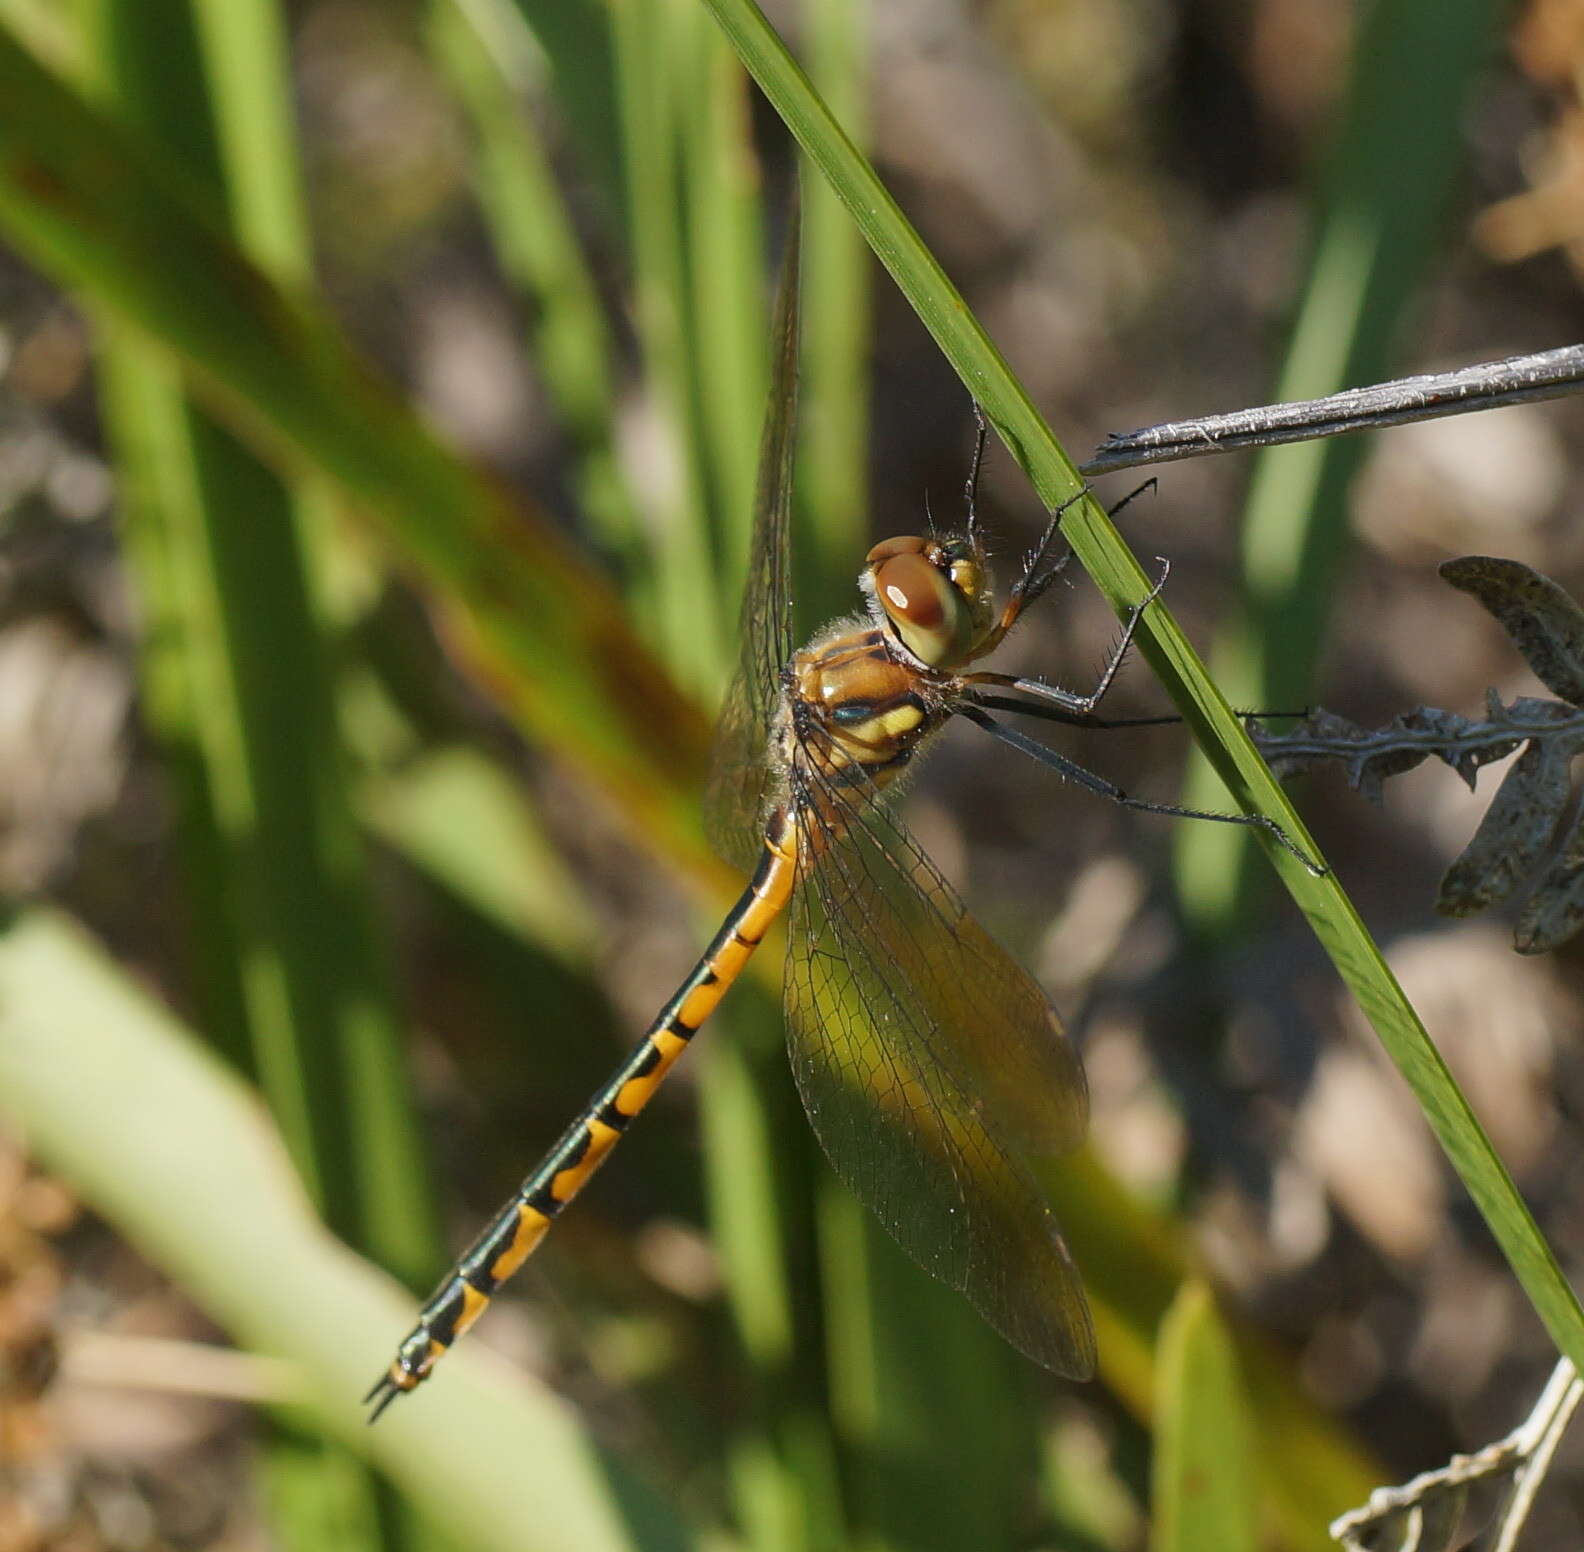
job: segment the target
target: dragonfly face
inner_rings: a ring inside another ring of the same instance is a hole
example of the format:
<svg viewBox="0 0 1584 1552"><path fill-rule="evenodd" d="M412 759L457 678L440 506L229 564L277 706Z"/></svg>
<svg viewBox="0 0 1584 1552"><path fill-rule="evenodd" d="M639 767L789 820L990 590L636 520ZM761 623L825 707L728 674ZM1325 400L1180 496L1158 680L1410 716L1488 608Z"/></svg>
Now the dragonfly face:
<svg viewBox="0 0 1584 1552"><path fill-rule="evenodd" d="M870 801L907 767L918 747L952 715L960 685L957 671L999 638L988 563L977 532L934 537L900 536L873 546L858 581L868 605L868 615L837 623L794 654L784 676L785 699L773 743L773 761L792 775L793 800L818 809L824 832L841 832L857 805ZM815 831L809 839L823 850L824 835Z"/></svg>

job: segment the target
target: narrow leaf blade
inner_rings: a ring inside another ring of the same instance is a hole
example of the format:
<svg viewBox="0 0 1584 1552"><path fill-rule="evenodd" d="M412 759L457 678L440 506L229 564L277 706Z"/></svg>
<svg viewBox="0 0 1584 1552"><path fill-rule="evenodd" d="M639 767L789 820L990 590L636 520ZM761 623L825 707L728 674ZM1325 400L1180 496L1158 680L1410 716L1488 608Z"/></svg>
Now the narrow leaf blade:
<svg viewBox="0 0 1584 1552"><path fill-rule="evenodd" d="M1185 1282L1162 1325L1156 1387L1156 1448L1154 1460L1154 1523L1151 1552L1252 1552L1257 1543L1256 1488L1249 1409L1232 1342L1205 1284Z"/></svg>

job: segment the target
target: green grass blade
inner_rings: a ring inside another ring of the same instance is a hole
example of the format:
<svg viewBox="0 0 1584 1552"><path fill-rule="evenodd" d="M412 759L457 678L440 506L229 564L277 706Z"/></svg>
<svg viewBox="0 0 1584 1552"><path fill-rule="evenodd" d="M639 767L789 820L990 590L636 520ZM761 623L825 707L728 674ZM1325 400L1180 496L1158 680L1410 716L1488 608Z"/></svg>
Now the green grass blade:
<svg viewBox="0 0 1584 1552"><path fill-rule="evenodd" d="M146 470L131 521L156 527L159 560L142 579L153 616L184 646L192 694L164 730L181 752L202 761L206 791L191 821L216 824L217 835L188 851L213 863L220 877L199 882L199 894L230 903L217 921L195 921L206 960L242 966L240 992L254 1072L276 1108L309 1187L335 1229L420 1286L435 1271L436 1238L406 1090L397 1024L367 914L353 906L364 863L344 784L327 649L311 592L303 543L313 512L231 435L186 402L167 363L123 329L113 334L116 363L111 425L127 461ZM248 239L267 250L261 258L305 268L287 116L262 104L286 97L284 55L271 0L235 0L211 27L211 57L234 65L245 45L250 81L232 94L224 72L210 84L199 67L199 43L186 4L93 10L89 53L103 61L106 85L123 112L250 217ZM207 104L234 98L219 157ZM229 995L211 1015L234 1006Z"/></svg>
<svg viewBox="0 0 1584 1552"><path fill-rule="evenodd" d="M200 48L228 208L239 243L255 262L281 280L306 280L312 273L311 245L295 145L295 129L287 64L289 45L280 8L262 0L191 0L190 8Z"/></svg>
<svg viewBox="0 0 1584 1552"><path fill-rule="evenodd" d="M915 1266L849 1192L833 1183L821 1200L821 1267L830 1354L831 1410L850 1494L854 1538L859 1544L947 1552L967 1545L988 1551L1025 1545L1028 1531L1023 1495L1035 1471L1041 1428L1035 1374L957 1293Z"/></svg>
<svg viewBox="0 0 1584 1552"><path fill-rule="evenodd" d="M834 120L752 0L704 0L785 122L827 179L948 359L980 403L1044 502L1052 508L1081 489L1075 471L1017 380L869 166ZM1292 857L1268 847L1284 881L1411 1087L1435 1132L1556 1344L1576 1362L1584 1357L1584 1312L1492 1146L1334 876L1314 879ZM1246 808L1272 819L1314 855L1312 842L1168 611L1151 607L1139 643L1224 780ZM1118 607L1144 595L1147 577L1091 497L1071 509L1063 530L1092 576Z"/></svg>
<svg viewBox="0 0 1584 1552"><path fill-rule="evenodd" d="M703 0L768 98L849 213L872 248L1031 477L1038 473L1040 497L1052 508L1081 490L1081 482L997 351L861 153L812 88L808 78L751 0Z"/></svg>
<svg viewBox="0 0 1584 1552"><path fill-rule="evenodd" d="M507 0L521 16L550 61L555 76L557 105L571 127L584 167L598 180L607 197L609 218L618 222L627 219L630 203L625 185L625 170L620 144L620 115L617 99L616 43L613 34L616 8L593 0Z"/></svg>
<svg viewBox="0 0 1584 1552"><path fill-rule="evenodd" d="M709 538L717 557L745 556L752 521L761 415L768 382L769 311L764 285L765 264L761 177L749 121L751 89L740 63L719 32L691 0L682 0L673 17L679 65L675 83L683 200L681 219L691 296L688 311L688 351L698 402L699 461L711 486ZM741 567L718 564L719 640L729 642L741 589ZM716 660L723 665L732 661L729 650Z"/></svg>
<svg viewBox="0 0 1584 1552"><path fill-rule="evenodd" d="M747 1544L780 1552L813 1552L848 1541L839 1466L823 1393L816 1300L810 1297L815 1256L810 1218L811 1181L819 1167L818 1152L787 1073L779 998L756 991L750 998L740 991L723 1027L699 1054L700 1121L711 1232L717 1246L741 1356L746 1402L725 1433L725 1462L737 1521ZM779 935L760 952L778 966L782 956Z"/></svg>
<svg viewBox="0 0 1584 1552"><path fill-rule="evenodd" d="M397 1021L362 894L363 857L346 794L323 629L311 592L304 536L325 510L311 491L291 489L189 400L171 364L117 322L105 327L106 423L121 465L133 473L122 519L140 531L129 551L151 629L159 724L190 802L176 817L194 897L188 936L205 1021L262 1086L289 1139L295 1161L327 1223L417 1287L435 1274L439 1242L408 1094ZM230 0L223 6L156 0L139 8L86 5L88 48L118 109L225 199L243 243L266 268L295 275L309 270L290 121L285 49L273 0ZM335 1528L353 1526L366 1544L417 1547L430 1539L364 1466L307 1428L272 1429L266 1453L275 1533L285 1547L320 1547Z"/></svg>
<svg viewBox="0 0 1584 1552"><path fill-rule="evenodd" d="M820 1201L821 1278L830 1353L831 1406L853 1507L855 1535L881 1545L935 1548L1016 1546L1027 1536L1020 1500L1039 1450L1041 1422L1026 1367L963 1301L915 1267L838 1182L828 1177ZM853 607L853 561L868 546L868 458L871 259L858 231L826 181L806 178L801 191L804 209L803 378L795 595L805 624L822 621ZM803 10L812 70L851 139L865 131L867 6L820 0Z"/></svg>
<svg viewBox="0 0 1584 1552"><path fill-rule="evenodd" d="M410 1296L349 1254L313 1218L277 1135L250 1092L66 919L42 910L16 919L0 937L0 1114L22 1129L41 1159L185 1288L242 1344L291 1363L294 1381L279 1399L282 1415L341 1439L378 1464L455 1543L496 1552L679 1548L689 1543L666 1502L588 1440L570 1407L477 1344L466 1343L447 1359L445 1381L394 1407L375 1429L366 1426L358 1398L389 1359L390 1333L403 1329L412 1315Z"/></svg>
<svg viewBox="0 0 1584 1552"><path fill-rule="evenodd" d="M634 0L613 9L618 101L621 116L636 317L642 346L645 376L660 431L676 455L676 478L651 494L653 617L644 621L671 671L696 692L711 697L718 688L722 656L715 611L699 602L716 598L715 573L698 390L688 346L687 262L680 217L679 120L681 105L672 76L685 65L686 35L675 0Z"/></svg>
<svg viewBox="0 0 1584 1552"><path fill-rule="evenodd" d="M621 568L629 588L640 584L639 561L642 538L611 439L617 416L612 379L613 344L600 301L552 171L550 154L525 107L525 97L548 74L548 65L517 9L507 0L430 0L428 36L434 53L470 123L475 143L475 185L502 268L531 315L530 351L574 447L574 483L580 510L593 532Z"/></svg>
<svg viewBox="0 0 1584 1552"><path fill-rule="evenodd" d="M398 771L382 771L367 778L359 810L377 833L501 931L535 945L565 966L588 973L599 934L594 915L583 902L578 878L557 851L517 781L477 751L462 747L410 752Z"/></svg>
<svg viewBox="0 0 1584 1552"><path fill-rule="evenodd" d="M1156 1432L1154 1441L1151 1552L1253 1552L1258 1543L1251 1421L1233 1346L1207 1286L1192 1281L1182 1287L1162 1326L1157 1374Z"/></svg>
<svg viewBox="0 0 1584 1552"><path fill-rule="evenodd" d="M55 69L73 77L82 76L84 66L84 53L77 9L54 0L4 0L0 7L0 18L24 46Z"/></svg>
<svg viewBox="0 0 1584 1552"><path fill-rule="evenodd" d="M456 610L446 618L453 640L495 684L505 704L612 793L663 850L718 881L722 871L703 853L695 805L708 741L707 724L631 634L608 586L574 556L563 537L446 449L366 371L326 319L275 286L226 239L200 186L55 79L0 29L0 227L55 276L102 302L183 363L209 402L269 453L328 474L357 508L378 516L398 557L425 574Z"/></svg>
<svg viewBox="0 0 1584 1552"><path fill-rule="evenodd" d="M191 651L199 601L209 597L202 578L186 574L196 552L180 535L200 527L199 479L191 457L188 411L178 375L165 363L157 363L111 321L103 319L96 377L102 413L116 459L124 557L145 618L139 658L139 690L143 716L156 742L179 819L174 832L186 907L182 963L210 1043L241 1071L252 1071L255 1052L219 794L215 790L216 767L204 749L205 729L196 712L213 694L204 677L217 659ZM290 1127L284 1104L277 1111L278 1123ZM212 618L205 612L201 627L212 628Z"/></svg>
<svg viewBox="0 0 1584 1552"><path fill-rule="evenodd" d="M1189 1234L1177 1220L1143 1205L1106 1174L1089 1146L1041 1174L1091 1295L1106 1382L1141 1425L1153 1425L1158 1391L1159 1331L1182 1287L1209 1275L1195 1253ZM1238 1334L1238 1360L1258 1423L1260 1488L1266 1521L1278 1529L1284 1546L1305 1552L1332 1552L1326 1527L1334 1516L1361 1500L1387 1474L1382 1464L1365 1456L1338 1421L1325 1414L1296 1379L1291 1357L1257 1334L1245 1331Z"/></svg>
<svg viewBox="0 0 1584 1552"><path fill-rule="evenodd" d="M827 620L851 607L853 559L864 549L870 500L868 466L871 333L870 262L866 244L824 180L806 180L803 187L804 279L801 426L798 472L800 535L795 573L805 617ZM865 45L870 18L866 0L812 0L805 8L811 77L850 137L861 146L866 135L869 68Z"/></svg>
<svg viewBox="0 0 1584 1552"><path fill-rule="evenodd" d="M283 994L294 958L291 929L282 937L261 909L262 877L275 871L254 846L231 844L243 829L280 840L280 816L268 801L255 805L244 730L259 727L257 707L250 718L232 690L203 535L214 514L201 492L227 488L231 461L248 457L236 444L199 455L194 412L175 373L124 331L107 323L103 325L98 378L106 427L117 453L130 575L139 590L146 631L141 677L143 706L177 799L175 841L183 866L186 929L180 952L208 1039L240 1072L266 1072L274 1114L290 1132L300 1178L315 1185L322 1207L359 1225L361 1206L346 1190L357 1177L346 1169L347 1115L335 1109L335 1083L315 1082L322 1060L335 1051L335 1029L317 1046L298 1047L306 1010ZM377 1487L339 1449L298 1426L268 1429L260 1459L272 1529L284 1548L323 1546L329 1524L358 1527L359 1540L378 1545ZM404 1237L427 1229L421 1190L404 1204L398 1239L378 1246L415 1274L433 1263L433 1239ZM337 1188L325 1189L326 1168L342 1170ZM260 588L258 603L279 599Z"/></svg>

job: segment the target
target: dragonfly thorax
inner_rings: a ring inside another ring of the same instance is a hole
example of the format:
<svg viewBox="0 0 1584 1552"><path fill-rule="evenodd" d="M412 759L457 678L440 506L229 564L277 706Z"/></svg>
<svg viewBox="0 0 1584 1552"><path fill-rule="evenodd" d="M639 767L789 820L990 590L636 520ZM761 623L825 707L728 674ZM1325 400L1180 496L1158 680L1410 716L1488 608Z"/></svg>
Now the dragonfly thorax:
<svg viewBox="0 0 1584 1552"><path fill-rule="evenodd" d="M870 551L859 584L869 599L871 616L914 658L929 668L949 668L969 660L993 626L993 590L987 559L976 533L932 537L904 536L883 541Z"/></svg>
<svg viewBox="0 0 1584 1552"><path fill-rule="evenodd" d="M839 627L794 655L789 669L791 731L803 764L818 769L827 778L858 765L864 768L867 778L884 785L907 764L916 745L941 723L943 711L934 675L897 651L893 633L879 626L853 622L845 628Z"/></svg>

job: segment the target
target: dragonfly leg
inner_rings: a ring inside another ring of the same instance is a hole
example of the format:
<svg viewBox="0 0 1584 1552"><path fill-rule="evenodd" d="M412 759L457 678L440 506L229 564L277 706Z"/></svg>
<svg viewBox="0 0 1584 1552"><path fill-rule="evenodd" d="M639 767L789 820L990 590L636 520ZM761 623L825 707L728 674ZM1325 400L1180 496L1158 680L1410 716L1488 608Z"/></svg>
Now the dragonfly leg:
<svg viewBox="0 0 1584 1552"><path fill-rule="evenodd" d="M976 436L969 474L965 483L965 496L967 515L966 528L970 536L976 532L978 524L976 503L978 484L988 436L988 423L979 402L975 399L972 406L976 425Z"/></svg>
<svg viewBox="0 0 1584 1552"><path fill-rule="evenodd" d="M1211 821L1263 830L1316 877L1325 877L1329 869L1308 856L1278 823L1264 815L1230 814L1150 801L1130 796L1122 788L990 717L986 711L970 703L960 708L962 714L996 738L1037 760L1067 779L1126 808L1159 815Z"/></svg>
<svg viewBox="0 0 1584 1552"><path fill-rule="evenodd" d="M1057 560L1048 564L1041 570L1056 535L1061 518L1068 508L1091 491L1087 484L1076 496L1063 503L1052 516L1039 542L1025 559L1022 578L1012 591L1019 611L1041 596L1065 569L1074 555L1070 548ZM1108 517L1114 518L1141 495L1156 488L1159 482L1152 476L1135 488L1107 510Z"/></svg>
<svg viewBox="0 0 1584 1552"><path fill-rule="evenodd" d="M968 703L987 710L1012 712L1021 715L1029 715L1064 725L1090 729L1109 730L1175 725L1181 724L1184 719L1176 714L1120 718L1101 717L1090 713L1068 710L1044 701L1022 699L978 689L964 691L963 699Z"/></svg>
<svg viewBox="0 0 1584 1552"><path fill-rule="evenodd" d="M1160 575L1144 598L1131 609L1121 634L1093 690L1084 696L1037 680L984 671L962 676L964 684L993 686L1017 691L1051 703L1073 718L1086 718L1093 712L1108 692L1132 643L1144 612L1159 596L1170 574L1170 562L1157 556L1161 567Z"/></svg>
<svg viewBox="0 0 1584 1552"><path fill-rule="evenodd" d="M1089 713L1069 711L1045 701L1033 701L974 688L964 692L965 700L982 708L1032 716L1066 725L1091 729L1110 730L1173 725L1179 725L1185 720L1178 714L1117 718L1102 717ZM1235 708L1232 714L1247 725L1250 721L1282 719L1303 719L1311 714L1309 709L1287 710L1252 710Z"/></svg>

